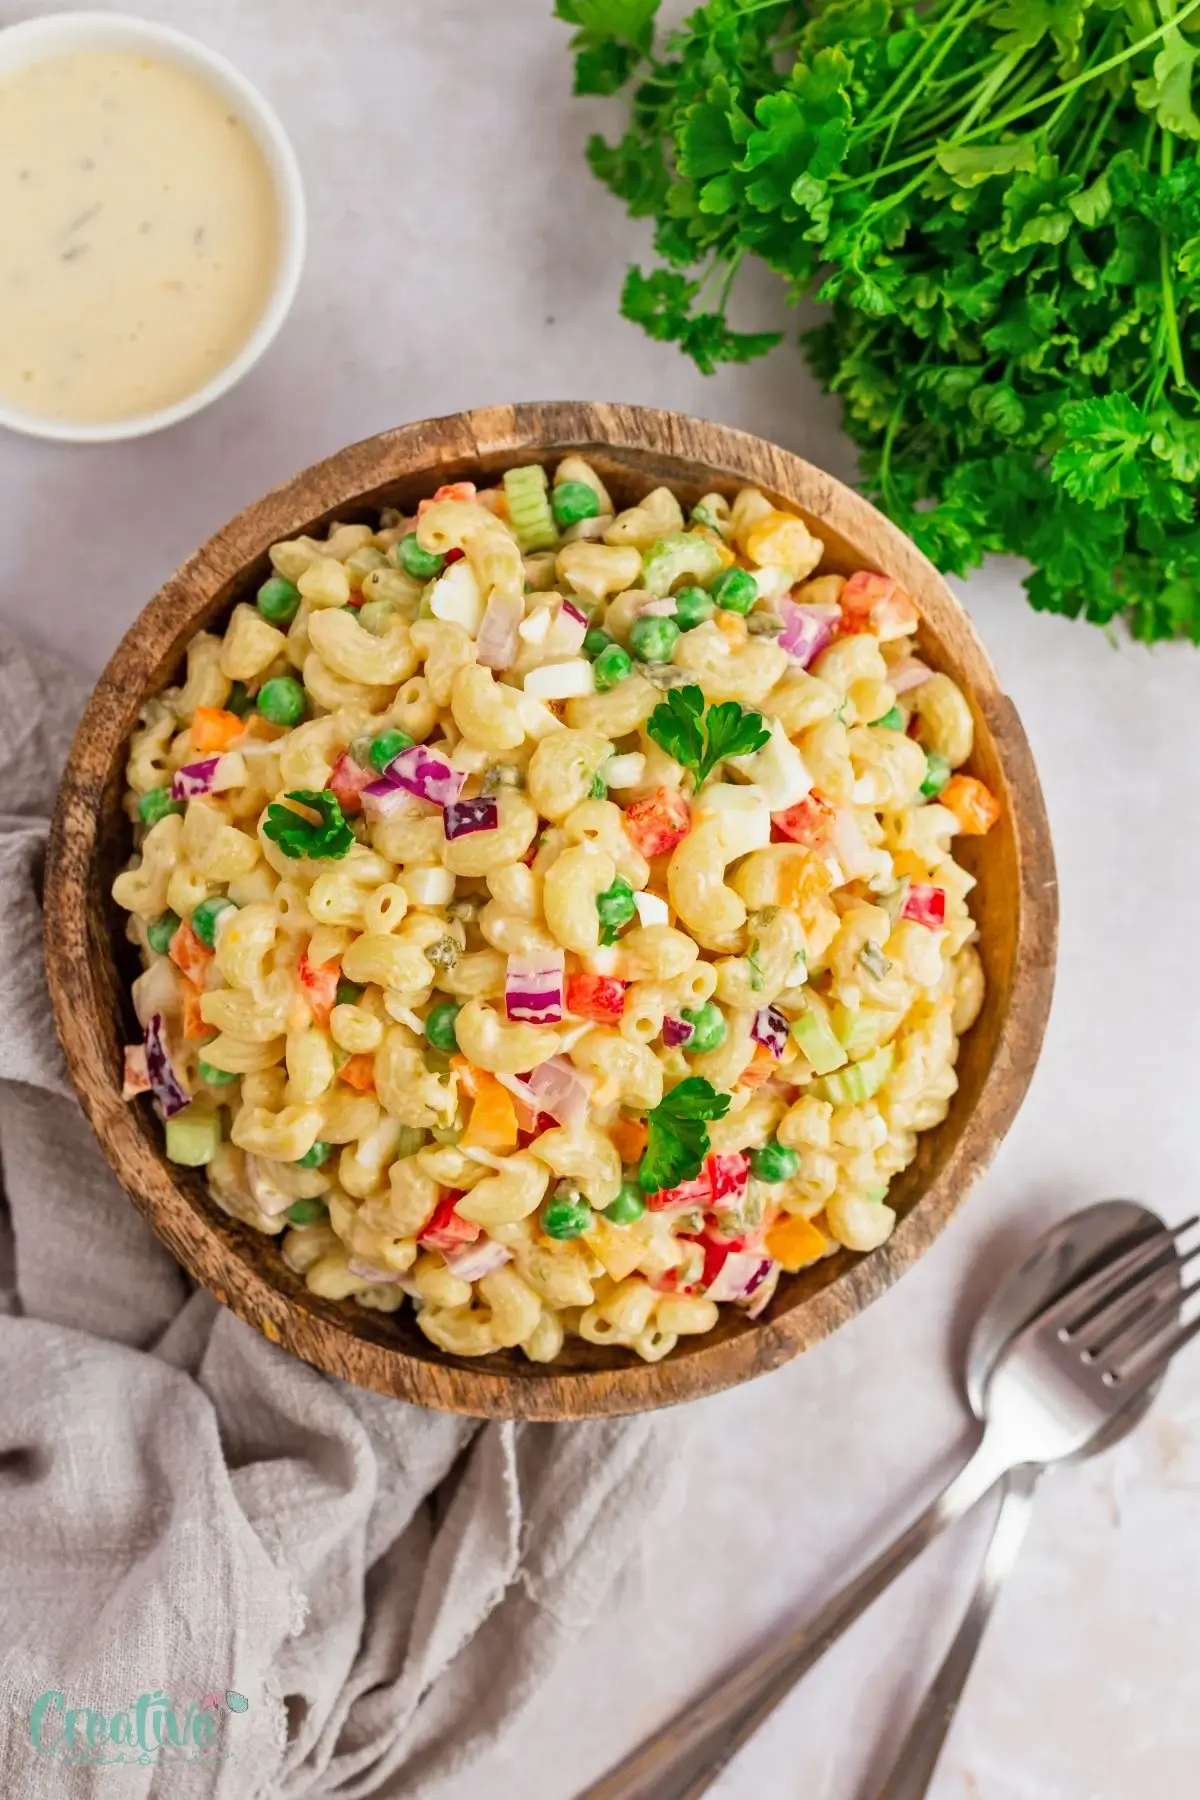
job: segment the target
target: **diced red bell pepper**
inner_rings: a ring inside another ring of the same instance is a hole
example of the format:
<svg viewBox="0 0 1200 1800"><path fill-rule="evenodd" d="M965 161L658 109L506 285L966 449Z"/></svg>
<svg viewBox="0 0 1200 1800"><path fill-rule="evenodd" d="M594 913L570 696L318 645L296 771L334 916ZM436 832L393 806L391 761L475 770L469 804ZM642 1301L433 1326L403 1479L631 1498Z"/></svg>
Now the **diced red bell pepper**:
<svg viewBox="0 0 1200 1800"><path fill-rule="evenodd" d="M648 860L672 851L690 830L691 813L686 798L677 791L663 786L646 798L635 801L624 811L624 828L635 846Z"/></svg>
<svg viewBox="0 0 1200 1800"><path fill-rule="evenodd" d="M713 1206L719 1205L721 1201L729 1198L740 1199L745 1192L749 1176L750 1164L749 1156L743 1152L722 1154L713 1153L708 1156L704 1170L711 1188Z"/></svg>
<svg viewBox="0 0 1200 1800"><path fill-rule="evenodd" d="M616 978L580 972L567 976L565 1002L567 1011L578 1016L606 1023L617 1021L622 1017L625 1005L626 983Z"/></svg>
<svg viewBox="0 0 1200 1800"><path fill-rule="evenodd" d="M903 920L911 920L933 929L941 928L945 923L946 903L946 894L944 889L933 885L919 882L911 882L900 916Z"/></svg>
<svg viewBox="0 0 1200 1800"><path fill-rule="evenodd" d="M446 566L449 566L465 557L465 551L459 547L452 547L444 553Z"/></svg>
<svg viewBox="0 0 1200 1800"><path fill-rule="evenodd" d="M203 944L189 923L184 921L179 926L171 940L168 950L169 957L186 978L200 988L204 988L207 971L214 959L214 952Z"/></svg>
<svg viewBox="0 0 1200 1800"><path fill-rule="evenodd" d="M917 608L907 593L893 577L870 571L858 571L847 579L839 597L843 633L872 632L885 641L913 631L920 622Z"/></svg>
<svg viewBox="0 0 1200 1800"><path fill-rule="evenodd" d="M772 827L781 837L813 849L824 848L830 843L837 811L827 802L812 792L784 811L772 814Z"/></svg>
<svg viewBox="0 0 1200 1800"><path fill-rule="evenodd" d="M297 968L297 973L315 1022L323 1028L327 1027L331 1012L335 1004L339 975L337 966L329 964L315 965L311 963L306 950L301 956Z"/></svg>
<svg viewBox="0 0 1200 1800"><path fill-rule="evenodd" d="M458 1199L464 1197L461 1192L450 1191L442 1196L430 1218L418 1235L418 1242L428 1249L436 1249L446 1252L455 1250L476 1241L482 1233L482 1226L459 1216L455 1210Z"/></svg>
<svg viewBox="0 0 1200 1800"><path fill-rule="evenodd" d="M343 813L346 817L362 811L361 794L364 788L377 779L373 770L362 768L344 751L338 757L332 769L328 785L340 804Z"/></svg>
<svg viewBox="0 0 1200 1800"><path fill-rule="evenodd" d="M646 1196L649 1210L662 1211L672 1210L688 1207L698 1207L706 1209L712 1204L712 1189L711 1180L706 1166L699 1177L686 1181L671 1189L661 1189Z"/></svg>

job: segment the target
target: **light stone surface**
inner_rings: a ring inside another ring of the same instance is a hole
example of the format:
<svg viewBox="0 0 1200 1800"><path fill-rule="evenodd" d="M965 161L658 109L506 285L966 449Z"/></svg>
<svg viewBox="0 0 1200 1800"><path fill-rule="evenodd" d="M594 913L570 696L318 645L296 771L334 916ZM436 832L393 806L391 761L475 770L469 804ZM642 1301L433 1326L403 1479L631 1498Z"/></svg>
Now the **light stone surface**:
<svg viewBox="0 0 1200 1800"><path fill-rule="evenodd" d="M1013 1250L1047 1221L1098 1196L1129 1193L1179 1217L1196 1199L1200 1083L1196 650L1112 646L1094 629L1032 614L1019 592L1019 568L996 565L960 588L1028 729L1046 791L1061 873L1062 945L1056 1006L1033 1091L985 1182L925 1261L864 1316L788 1369L697 1406L676 1512L645 1539L640 1575L513 1730L502 1758L428 1800L566 1800L779 1620L804 1613L914 1508L969 1440L954 1371L973 1312ZM142 11L195 32L239 62L279 105L310 184L311 261L292 320L260 369L218 407L154 440L78 451L0 435L0 607L4 619L96 672L161 579L248 499L339 445L408 419L517 398L607 398L690 410L768 436L845 477L854 456L793 350L706 381L670 347L653 344L616 314L621 273L649 237L589 177L582 144L608 109L572 100L564 31L535 0L143 0ZM994 1622L934 1787L935 1800L1192 1800L1200 1740L1200 1351L1175 1372L1150 1422L1125 1446L1045 1483L1027 1549ZM975 1553L969 1524L904 1582L806 1681L713 1791L725 1800L868 1800L922 1680L946 1642ZM786 320L770 282L747 279L739 307L746 324Z"/></svg>

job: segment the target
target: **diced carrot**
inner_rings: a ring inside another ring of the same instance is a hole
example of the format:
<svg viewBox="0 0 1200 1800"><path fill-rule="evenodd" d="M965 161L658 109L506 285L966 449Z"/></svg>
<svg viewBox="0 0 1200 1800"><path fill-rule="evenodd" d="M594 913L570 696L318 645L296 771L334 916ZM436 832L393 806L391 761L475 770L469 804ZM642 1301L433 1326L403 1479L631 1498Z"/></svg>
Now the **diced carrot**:
<svg viewBox="0 0 1200 1800"><path fill-rule="evenodd" d="M363 1053L350 1056L338 1072L340 1079L358 1091L366 1093L375 1091L374 1054Z"/></svg>
<svg viewBox="0 0 1200 1800"><path fill-rule="evenodd" d="M202 1019L200 1005L203 989L185 975L181 982L183 1001L183 1033L185 1038L191 1041L204 1041L216 1035L216 1030Z"/></svg>
<svg viewBox="0 0 1200 1800"><path fill-rule="evenodd" d="M483 1073L475 1068L460 1052L450 1057L450 1068L458 1077L460 1089L469 1097L477 1096Z"/></svg>
<svg viewBox="0 0 1200 1800"><path fill-rule="evenodd" d="M198 750L223 752L246 731L246 722L239 716L223 709L199 706L194 711L190 729L193 747Z"/></svg>
<svg viewBox="0 0 1200 1800"><path fill-rule="evenodd" d="M937 803L949 809L958 821L959 831L965 835L984 835L1000 817L1001 809L996 798L983 782L972 776L954 775L937 797Z"/></svg>
<svg viewBox="0 0 1200 1800"><path fill-rule="evenodd" d="M672 851L690 830L691 816L687 800L676 790L663 786L647 797L632 802L625 811L623 822L625 831L635 845L648 860Z"/></svg>
<svg viewBox="0 0 1200 1800"><path fill-rule="evenodd" d="M339 975L337 967L331 964L315 965L310 963L306 949L301 955L297 968L297 974L315 1023L324 1028L328 1026L329 1018L335 1004Z"/></svg>
<svg viewBox="0 0 1200 1800"><path fill-rule="evenodd" d="M480 1072L479 1087L467 1126L460 1141L462 1145L482 1149L500 1150L516 1146L518 1129L513 1097L492 1075Z"/></svg>
<svg viewBox="0 0 1200 1800"><path fill-rule="evenodd" d="M640 1161L648 1140L648 1131L645 1123L619 1114L608 1129L608 1135L623 1164L634 1164Z"/></svg>
<svg viewBox="0 0 1200 1800"><path fill-rule="evenodd" d="M207 971L213 961L214 953L203 944L187 921L183 921L171 939L168 951L170 958L186 978L203 988Z"/></svg>
<svg viewBox="0 0 1200 1800"><path fill-rule="evenodd" d="M820 1259L825 1251L825 1240L821 1232L808 1219L783 1215L768 1228L765 1241L768 1254L782 1265L785 1271L794 1272Z"/></svg>
<svg viewBox="0 0 1200 1800"><path fill-rule="evenodd" d="M426 497L419 502L416 515L418 520L422 518L431 505L444 501L452 501L473 502L476 497L476 484L468 480L441 485L431 497Z"/></svg>
<svg viewBox="0 0 1200 1800"><path fill-rule="evenodd" d="M768 1081L778 1071L779 1061L771 1052L760 1046L755 1052L751 1062L742 1073L737 1085L744 1088L754 1088Z"/></svg>
<svg viewBox="0 0 1200 1800"><path fill-rule="evenodd" d="M739 650L745 646L748 636L747 626L742 616L728 609L718 609L713 615L714 622L728 644L731 651Z"/></svg>

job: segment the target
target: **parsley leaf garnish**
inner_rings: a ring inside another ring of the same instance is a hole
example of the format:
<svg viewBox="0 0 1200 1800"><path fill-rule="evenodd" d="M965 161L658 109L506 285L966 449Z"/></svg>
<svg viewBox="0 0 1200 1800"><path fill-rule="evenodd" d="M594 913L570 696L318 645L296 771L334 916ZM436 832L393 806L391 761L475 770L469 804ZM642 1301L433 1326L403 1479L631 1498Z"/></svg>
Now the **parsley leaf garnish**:
<svg viewBox="0 0 1200 1800"><path fill-rule="evenodd" d="M353 831L345 819L337 799L330 791L297 790L286 793L285 799L320 814L319 823L283 804L270 803L262 831L288 858L339 859L345 856L355 841Z"/></svg>
<svg viewBox="0 0 1200 1800"><path fill-rule="evenodd" d="M639 1167L638 1178L640 1186L648 1192L672 1188L699 1175L711 1144L705 1122L724 1117L730 1106L730 1095L716 1091L706 1078L692 1076L682 1081L666 1095L661 1103L647 1113L648 1142Z"/></svg>
<svg viewBox="0 0 1200 1800"><path fill-rule="evenodd" d="M765 746L771 735L760 714L743 709L735 700L704 707L703 690L691 684L669 690L666 701L655 707L646 725L651 738L694 776L697 789L724 758L749 754Z"/></svg>

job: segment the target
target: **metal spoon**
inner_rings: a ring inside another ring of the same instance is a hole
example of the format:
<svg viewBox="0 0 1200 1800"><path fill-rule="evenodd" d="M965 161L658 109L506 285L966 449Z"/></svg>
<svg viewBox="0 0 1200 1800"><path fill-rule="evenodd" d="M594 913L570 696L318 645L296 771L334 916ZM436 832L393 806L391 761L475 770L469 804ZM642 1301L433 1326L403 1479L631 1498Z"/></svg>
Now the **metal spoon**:
<svg viewBox="0 0 1200 1800"><path fill-rule="evenodd" d="M1055 1294L1073 1287L1091 1263L1111 1261L1114 1214L1095 1207L1052 1231L997 1289L974 1336L972 1362L979 1379L971 1400L979 1416L989 1415L989 1429L965 1468L899 1538L835 1596L811 1622L754 1655L579 1798L585 1800L691 1800L703 1793L762 1721L798 1680L944 1527L961 1516L1015 1467L1073 1457L1110 1426L1122 1403L1115 1389L1095 1379L1071 1354L1069 1368L1055 1366L1065 1347L1056 1328L1038 1331L1038 1314ZM1153 1215L1132 1206L1125 1225L1151 1234L1158 1225ZM1165 1234L1154 1267L1174 1266L1177 1255ZM1130 1380L1130 1395L1145 1383Z"/></svg>
<svg viewBox="0 0 1200 1800"><path fill-rule="evenodd" d="M1048 1230L1013 1273L1014 1278L1000 1283L993 1301L977 1321L968 1350L965 1387L972 1410L982 1421L987 1383L1003 1346L1025 1323L1119 1250L1162 1229L1162 1221L1151 1211L1131 1201L1115 1200L1097 1204ZM1032 1503L1043 1468L1027 1464L1013 1472L1005 1482L975 1590L961 1624L902 1743L890 1772L874 1800L924 1800L1000 1588L1016 1563L1032 1514ZM1112 1446L1140 1423L1162 1387L1161 1377L1139 1392L1090 1445L1068 1460L1082 1460ZM1023 1317L1013 1317L1005 1301L1021 1298L1032 1310Z"/></svg>

